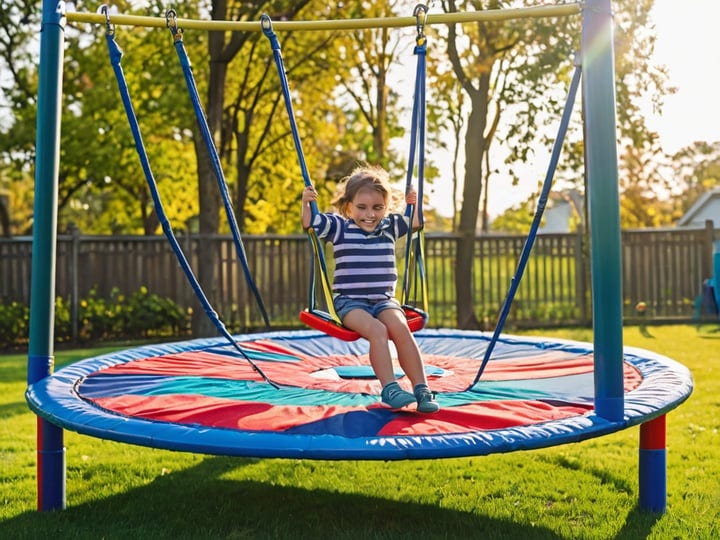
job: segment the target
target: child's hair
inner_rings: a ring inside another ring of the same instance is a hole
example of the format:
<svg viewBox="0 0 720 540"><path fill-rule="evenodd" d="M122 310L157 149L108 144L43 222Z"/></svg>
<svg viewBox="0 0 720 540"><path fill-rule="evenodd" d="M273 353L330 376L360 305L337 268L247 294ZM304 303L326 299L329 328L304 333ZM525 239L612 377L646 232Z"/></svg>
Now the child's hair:
<svg viewBox="0 0 720 540"><path fill-rule="evenodd" d="M389 175L381 166L363 165L355 168L350 175L342 179L338 185L336 195L332 203L341 215L348 218L348 206L360 191L367 189L376 191L382 195L386 205L391 206L394 204L393 190L389 183Z"/></svg>

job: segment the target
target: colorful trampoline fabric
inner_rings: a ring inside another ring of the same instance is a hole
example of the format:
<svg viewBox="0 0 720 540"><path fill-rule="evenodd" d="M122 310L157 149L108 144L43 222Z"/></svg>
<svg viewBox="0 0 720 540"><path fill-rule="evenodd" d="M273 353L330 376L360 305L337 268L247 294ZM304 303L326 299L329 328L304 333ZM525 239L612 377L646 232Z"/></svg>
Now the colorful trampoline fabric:
<svg viewBox="0 0 720 540"><path fill-rule="evenodd" d="M241 348L277 387L267 383L225 339L200 340L138 348L82 361L64 368L27 389L28 401L33 411L64 428L104 438L162 448L226 455L336 459L403 459L479 455L555 445L598 436L644 422L681 404L692 391L692 379L687 369L672 360L647 351L626 349L624 361L625 421L611 423L593 414L594 387L592 346L586 343L502 336L480 381L470 388L490 338L486 333L424 330L416 334L426 364L429 383L442 409L431 416L411 411L392 412L379 401L380 388L370 369L365 341L346 342L315 332L277 332L236 336ZM402 386L409 387L401 371L397 371Z"/></svg>

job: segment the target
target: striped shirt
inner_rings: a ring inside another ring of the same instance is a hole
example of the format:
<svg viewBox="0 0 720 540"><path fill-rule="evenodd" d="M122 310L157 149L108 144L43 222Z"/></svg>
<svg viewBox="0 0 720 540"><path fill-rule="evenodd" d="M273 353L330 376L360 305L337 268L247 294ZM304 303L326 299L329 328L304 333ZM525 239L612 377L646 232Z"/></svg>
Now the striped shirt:
<svg viewBox="0 0 720 540"><path fill-rule="evenodd" d="M351 220L334 213L319 213L314 216L312 225L318 237L332 243L334 251L335 267L333 279L333 292L354 298L363 298L371 300L380 300L394 297L396 284L398 277L395 254L395 244L397 239L407 234L409 229L409 218L400 214L388 214L373 232L365 232Z"/></svg>

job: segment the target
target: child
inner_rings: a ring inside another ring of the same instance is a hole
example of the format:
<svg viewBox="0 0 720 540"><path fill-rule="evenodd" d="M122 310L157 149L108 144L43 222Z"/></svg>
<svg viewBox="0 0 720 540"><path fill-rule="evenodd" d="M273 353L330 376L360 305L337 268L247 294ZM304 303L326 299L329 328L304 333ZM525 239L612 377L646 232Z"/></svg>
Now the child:
<svg viewBox="0 0 720 540"><path fill-rule="evenodd" d="M316 200L317 194L311 185L303 191L302 224L304 228L314 227L318 237L331 242L334 248L335 268L333 283L334 307L344 326L353 330L369 341L369 359L375 374L382 385L381 400L395 410L416 402L418 412L433 413L440 409L428 386L422 358L416 342L408 327L404 312L394 296L398 277L395 258L395 241L409 232L409 218L400 214L388 213L391 192L386 171L379 167L364 166L357 168L341 183L339 194L333 202L339 213L317 213L313 219L310 203ZM389 339L395 344L402 369L413 385L414 394L403 390L395 379L389 343ZM417 193L413 190L406 195L406 204L417 203ZM419 228L419 219L416 212L412 229Z"/></svg>

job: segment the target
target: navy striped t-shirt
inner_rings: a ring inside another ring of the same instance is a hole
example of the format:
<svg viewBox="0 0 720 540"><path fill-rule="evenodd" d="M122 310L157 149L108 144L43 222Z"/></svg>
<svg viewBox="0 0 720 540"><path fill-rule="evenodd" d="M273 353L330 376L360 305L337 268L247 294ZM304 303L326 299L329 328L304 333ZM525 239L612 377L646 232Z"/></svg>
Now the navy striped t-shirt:
<svg viewBox="0 0 720 540"><path fill-rule="evenodd" d="M380 300L394 297L396 284L398 278L395 254L395 244L397 239L407 234L409 229L409 217L399 214L388 214L373 232L366 232L351 220L334 213L319 213L314 216L312 225L318 237L332 243L334 250L335 267L332 292L350 297Z"/></svg>

